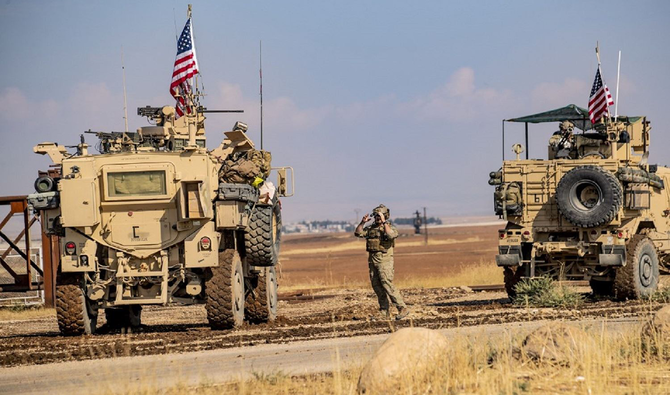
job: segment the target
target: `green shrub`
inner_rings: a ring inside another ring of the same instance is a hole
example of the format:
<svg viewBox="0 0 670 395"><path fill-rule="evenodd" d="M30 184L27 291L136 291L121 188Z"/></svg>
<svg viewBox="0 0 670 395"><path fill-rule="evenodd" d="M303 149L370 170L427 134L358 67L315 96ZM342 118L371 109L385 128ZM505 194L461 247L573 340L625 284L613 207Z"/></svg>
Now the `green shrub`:
<svg viewBox="0 0 670 395"><path fill-rule="evenodd" d="M524 279L515 286L516 294L512 301L516 304L533 307L553 307L570 308L578 306L583 303L583 296L569 288L558 284L549 277L538 277Z"/></svg>
<svg viewBox="0 0 670 395"><path fill-rule="evenodd" d="M663 303L670 303L670 287L665 287L667 288L659 289L649 296L648 299L654 302Z"/></svg>

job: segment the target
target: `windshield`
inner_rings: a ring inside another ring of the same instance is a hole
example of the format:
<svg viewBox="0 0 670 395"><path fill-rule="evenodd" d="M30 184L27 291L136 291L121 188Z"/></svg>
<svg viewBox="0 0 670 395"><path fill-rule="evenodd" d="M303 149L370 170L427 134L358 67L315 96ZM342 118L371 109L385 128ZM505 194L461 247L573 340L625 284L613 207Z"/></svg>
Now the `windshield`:
<svg viewBox="0 0 670 395"><path fill-rule="evenodd" d="M167 195L166 184L166 173L163 169L157 171L144 171L122 172L111 172L107 174L107 184L109 197L140 196Z"/></svg>

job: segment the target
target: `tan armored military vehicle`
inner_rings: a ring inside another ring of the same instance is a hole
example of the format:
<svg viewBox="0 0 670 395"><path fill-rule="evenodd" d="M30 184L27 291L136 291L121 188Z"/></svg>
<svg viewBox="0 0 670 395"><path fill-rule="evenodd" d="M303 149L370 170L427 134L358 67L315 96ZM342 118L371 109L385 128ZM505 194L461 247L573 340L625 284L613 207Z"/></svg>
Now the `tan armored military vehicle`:
<svg viewBox="0 0 670 395"><path fill-rule="evenodd" d="M42 210L44 231L60 236L61 255L57 283L57 312L59 328L63 334L89 334L95 332L99 309L103 309L110 327L131 328L140 324L141 307L145 305L190 304L204 303L211 328L232 328L241 324L245 318L254 322L274 320L277 307L277 279L275 269L278 259L281 230L281 215L279 197L292 195L291 168L279 168L276 187L268 178L271 170L269 152L256 150L246 134L246 126L238 121L216 150L208 151L205 145L204 114L211 111L198 107L176 120L173 106L138 108L138 115L146 116L153 124L129 133L98 133L97 154L91 154L84 140L71 155L64 146L43 142L34 148L36 153L50 155L61 177L40 176L35 183L37 193L28 197L35 210Z"/></svg>
<svg viewBox="0 0 670 395"><path fill-rule="evenodd" d="M589 280L593 293L631 299L649 296L657 289L659 273L670 271L670 194L666 186L670 177L669 168L647 164L650 142L650 122L644 117L621 117L602 120L592 126L586 110L571 105L564 108L505 121L526 123L526 142L528 146L528 123L556 122L560 129L550 138L547 159L522 159L523 145L514 144L515 159L504 161L501 169L490 174L489 184L495 185L494 204L496 214L508 221L506 227L499 231L499 253L496 257L497 265L503 267L507 292L513 297L515 284L524 277L548 276L562 280Z"/></svg>

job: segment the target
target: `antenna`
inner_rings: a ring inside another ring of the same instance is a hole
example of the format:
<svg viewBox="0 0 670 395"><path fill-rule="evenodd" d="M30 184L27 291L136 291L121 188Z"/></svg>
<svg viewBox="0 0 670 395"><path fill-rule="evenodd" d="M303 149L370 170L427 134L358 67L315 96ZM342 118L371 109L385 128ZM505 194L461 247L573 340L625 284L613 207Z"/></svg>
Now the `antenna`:
<svg viewBox="0 0 670 395"><path fill-rule="evenodd" d="M615 103L615 119L618 118L618 110L619 98L618 100L619 94L619 87L620 75L621 55L621 51L619 51L618 56L617 77L616 93L615 96L616 96Z"/></svg>
<svg viewBox="0 0 670 395"><path fill-rule="evenodd" d="M600 53L599 50L599 42L597 41L595 49L598 63L598 70L602 79L603 79L601 67ZM611 115L609 109L609 105L606 105L607 111L607 115L606 120L608 123ZM618 84L618 79L617 82ZM603 84L604 86L604 81Z"/></svg>
<svg viewBox="0 0 670 395"><path fill-rule="evenodd" d="M259 66L260 88L260 145L261 151L263 148L263 94L262 83L263 79L262 72L262 39L259 43Z"/></svg>
<svg viewBox="0 0 670 395"><path fill-rule="evenodd" d="M178 30L176 20L176 12L174 6L173 8L173 16L174 20L175 36L175 40L178 44Z"/></svg>
<svg viewBox="0 0 670 395"><path fill-rule="evenodd" d="M123 75L123 84L124 106L124 116L125 128L125 132L128 133L128 119L127 104L126 83L125 67L124 60L124 54L123 47L122 45L121 52L122 73Z"/></svg>

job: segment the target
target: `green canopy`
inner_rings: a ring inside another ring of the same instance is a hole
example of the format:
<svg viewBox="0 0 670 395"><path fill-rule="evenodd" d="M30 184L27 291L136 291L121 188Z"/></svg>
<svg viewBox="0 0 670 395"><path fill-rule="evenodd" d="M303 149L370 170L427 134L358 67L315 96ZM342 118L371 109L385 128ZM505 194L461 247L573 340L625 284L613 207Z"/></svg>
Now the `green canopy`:
<svg viewBox="0 0 670 395"><path fill-rule="evenodd" d="M535 123L560 122L568 120L574 123L576 127L582 130L587 130L592 128L592 125L589 116L588 110L585 109L573 104L571 104L564 107L540 113L506 120L509 122Z"/></svg>
<svg viewBox="0 0 670 395"><path fill-rule="evenodd" d="M561 122L567 120L572 122L579 129L584 131L592 129L593 127L592 123L590 122L588 110L585 109L573 104L571 104L564 107L540 113L506 120L508 122L534 123L557 122ZM633 117L619 116L617 120L621 121L634 123L643 118L638 116Z"/></svg>

